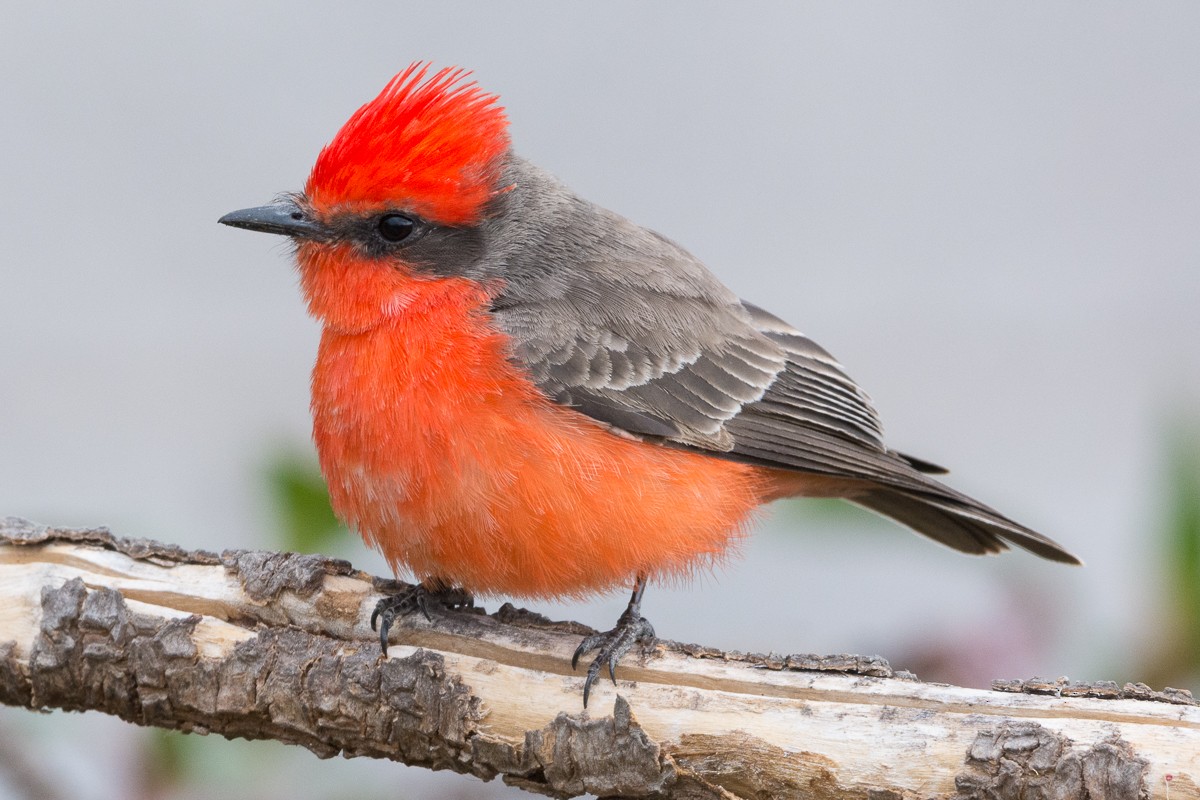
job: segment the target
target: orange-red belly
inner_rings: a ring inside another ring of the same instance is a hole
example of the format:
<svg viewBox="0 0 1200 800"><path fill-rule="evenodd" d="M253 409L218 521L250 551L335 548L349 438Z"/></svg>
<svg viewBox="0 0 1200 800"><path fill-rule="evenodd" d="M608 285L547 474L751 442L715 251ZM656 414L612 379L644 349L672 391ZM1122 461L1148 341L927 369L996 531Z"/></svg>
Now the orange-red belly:
<svg viewBox="0 0 1200 800"><path fill-rule="evenodd" d="M583 415L548 401L508 358L505 337L490 326L476 295L465 289L461 297L452 292L356 334L325 330L313 376L314 436L335 511L398 569L407 568L420 579L436 577L475 593L533 597L581 596L628 583L640 572L655 578L684 577L717 561L741 535L751 511L771 493L762 469L632 440L612 433Z"/></svg>

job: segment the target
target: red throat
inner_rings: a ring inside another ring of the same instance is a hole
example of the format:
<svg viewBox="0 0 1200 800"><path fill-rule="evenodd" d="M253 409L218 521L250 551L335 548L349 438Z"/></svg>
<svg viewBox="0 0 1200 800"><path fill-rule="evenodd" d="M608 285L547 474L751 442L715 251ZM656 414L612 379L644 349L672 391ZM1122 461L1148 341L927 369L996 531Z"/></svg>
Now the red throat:
<svg viewBox="0 0 1200 800"><path fill-rule="evenodd" d="M426 80L429 65L417 62L391 80L376 98L360 108L321 152L306 185L305 193L317 212L387 206L406 208L426 218L449 226L476 222L485 203L497 192L502 158L509 146L506 117L495 96L483 92L474 82L463 82L469 73L455 68L445 68Z"/></svg>
<svg viewBox="0 0 1200 800"><path fill-rule="evenodd" d="M407 311L416 299L421 297L421 284L437 283L433 279L420 277L400 263L382 264L357 252L351 245L302 242L297 251L301 290L308 304L309 313L326 327L341 333L360 333L375 327L387 319Z"/></svg>

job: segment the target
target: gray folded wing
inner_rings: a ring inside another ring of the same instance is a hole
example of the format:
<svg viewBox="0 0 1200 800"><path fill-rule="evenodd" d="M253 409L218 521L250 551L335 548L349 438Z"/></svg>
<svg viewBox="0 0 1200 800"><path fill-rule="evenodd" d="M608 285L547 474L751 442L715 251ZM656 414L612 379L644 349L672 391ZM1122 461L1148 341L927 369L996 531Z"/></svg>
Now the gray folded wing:
<svg viewBox="0 0 1200 800"><path fill-rule="evenodd" d="M782 320L734 296L697 260L669 240L576 198L554 207L554 218L567 221L511 254L504 289L497 295L491 314L510 338L513 358L548 397L620 432L655 442L770 467L861 481L862 491L847 497L955 548L969 552L997 552L1009 541L1048 558L1073 562L1075 558L1048 539L921 473L945 471L938 466L886 449L879 419L869 399L828 352ZM551 269L567 255L575 261L571 271Z"/></svg>

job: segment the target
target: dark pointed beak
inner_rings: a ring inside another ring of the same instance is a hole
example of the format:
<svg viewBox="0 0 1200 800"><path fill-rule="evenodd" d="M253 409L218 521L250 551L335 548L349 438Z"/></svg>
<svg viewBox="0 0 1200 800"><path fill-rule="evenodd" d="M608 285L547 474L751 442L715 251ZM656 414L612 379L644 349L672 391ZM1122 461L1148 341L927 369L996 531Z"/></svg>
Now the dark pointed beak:
<svg viewBox="0 0 1200 800"><path fill-rule="evenodd" d="M311 218L301 207L291 200L285 200L270 205L233 211L221 217L217 222L231 226L256 231L285 235L298 238L320 239L328 235L325 227Z"/></svg>

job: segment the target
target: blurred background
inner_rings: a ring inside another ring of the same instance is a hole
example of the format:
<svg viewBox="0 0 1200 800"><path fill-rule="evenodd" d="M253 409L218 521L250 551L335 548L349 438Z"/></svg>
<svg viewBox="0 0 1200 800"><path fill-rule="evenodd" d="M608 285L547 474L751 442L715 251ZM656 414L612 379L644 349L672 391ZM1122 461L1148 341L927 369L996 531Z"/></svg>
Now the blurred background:
<svg viewBox="0 0 1200 800"><path fill-rule="evenodd" d="M211 0L205 4L6 5L0 44L0 512L58 525L108 525L119 535L152 537L195 548L289 548L334 553L382 575L383 561L330 524L309 438L308 377L319 331L303 311L285 245L216 225L217 216L301 187L317 152L348 116L413 59L465 66L508 107L516 148L587 197L684 243L742 296L787 318L837 355L877 402L892 446L951 467L950 483L1064 543L1088 563L1078 570L1042 562L1022 552L984 560L961 556L841 503L787 502L772 508L738 560L690 587L652 588L643 608L662 636L737 650L878 653L926 678L986 687L992 679L1067 676L1200 688L1200 6L1194 3L824 4L633 3L368 3L329 7ZM0 707L0 797L526 797L499 784L363 760L322 762L301 749L144 730L97 715L38 714ZM608 628L625 603L619 595L580 605L531 604L540 612Z"/></svg>

